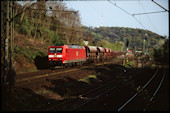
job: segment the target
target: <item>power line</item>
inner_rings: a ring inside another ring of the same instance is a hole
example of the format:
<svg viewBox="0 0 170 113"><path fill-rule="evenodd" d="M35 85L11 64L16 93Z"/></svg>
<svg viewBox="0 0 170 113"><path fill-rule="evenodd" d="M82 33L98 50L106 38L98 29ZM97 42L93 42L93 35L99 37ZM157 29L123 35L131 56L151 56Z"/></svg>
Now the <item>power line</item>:
<svg viewBox="0 0 170 113"><path fill-rule="evenodd" d="M153 2L166 11L169 12L169 11L159 4L153 0L151 1Z"/></svg>
<svg viewBox="0 0 170 113"><path fill-rule="evenodd" d="M150 18L149 19L149 15L147 15L147 17L150 22L155 30L159 33L159 32L153 24ZM139 3L141 6L144 12L146 12L143 6L139 0Z"/></svg>
<svg viewBox="0 0 170 113"><path fill-rule="evenodd" d="M107 1L114 5L118 8L120 9L129 15L132 16L131 14L120 7L115 4L117 3L114 3L109 0Z"/></svg>
<svg viewBox="0 0 170 113"><path fill-rule="evenodd" d="M131 14L134 16L138 15L151 14L158 13L167 12L165 11L158 11L154 12L150 12L142 13Z"/></svg>
<svg viewBox="0 0 170 113"><path fill-rule="evenodd" d="M132 16L144 29L146 29L144 25L134 16Z"/></svg>
<svg viewBox="0 0 170 113"><path fill-rule="evenodd" d="M133 17L145 30L146 28L145 27L136 17L125 10L113 3L109 0L107 1L109 2L123 11L127 14Z"/></svg>

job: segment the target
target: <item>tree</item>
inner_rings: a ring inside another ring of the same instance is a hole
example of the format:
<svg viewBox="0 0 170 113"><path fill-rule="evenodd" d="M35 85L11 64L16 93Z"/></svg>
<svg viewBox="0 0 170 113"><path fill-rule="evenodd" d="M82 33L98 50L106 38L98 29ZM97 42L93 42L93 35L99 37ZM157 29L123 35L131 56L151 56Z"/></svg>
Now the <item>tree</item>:
<svg viewBox="0 0 170 113"><path fill-rule="evenodd" d="M169 39L167 39L163 45L161 41L159 44L155 47L157 48L154 48L154 54L153 55L156 62L160 62L159 63L168 65L169 61Z"/></svg>

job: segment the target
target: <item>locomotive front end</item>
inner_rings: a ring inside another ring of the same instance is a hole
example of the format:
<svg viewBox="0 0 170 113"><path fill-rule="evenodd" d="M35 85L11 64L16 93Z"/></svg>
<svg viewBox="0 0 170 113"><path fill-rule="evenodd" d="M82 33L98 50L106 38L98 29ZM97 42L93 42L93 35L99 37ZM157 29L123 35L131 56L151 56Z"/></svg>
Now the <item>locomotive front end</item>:
<svg viewBox="0 0 170 113"><path fill-rule="evenodd" d="M49 64L50 66L54 66L57 65L58 66L62 66L63 64L63 47L61 46L51 46L49 47L48 56Z"/></svg>

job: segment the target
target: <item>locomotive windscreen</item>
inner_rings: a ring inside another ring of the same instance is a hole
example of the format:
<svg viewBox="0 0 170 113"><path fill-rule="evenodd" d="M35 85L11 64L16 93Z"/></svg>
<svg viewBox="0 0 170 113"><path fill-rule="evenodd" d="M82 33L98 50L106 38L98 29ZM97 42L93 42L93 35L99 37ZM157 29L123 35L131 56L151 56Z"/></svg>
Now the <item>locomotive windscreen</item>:
<svg viewBox="0 0 170 113"><path fill-rule="evenodd" d="M50 48L50 53L55 53L55 48Z"/></svg>
<svg viewBox="0 0 170 113"><path fill-rule="evenodd" d="M62 48L50 48L50 53L62 53Z"/></svg>
<svg viewBox="0 0 170 113"><path fill-rule="evenodd" d="M62 48L56 48L56 53L62 53Z"/></svg>

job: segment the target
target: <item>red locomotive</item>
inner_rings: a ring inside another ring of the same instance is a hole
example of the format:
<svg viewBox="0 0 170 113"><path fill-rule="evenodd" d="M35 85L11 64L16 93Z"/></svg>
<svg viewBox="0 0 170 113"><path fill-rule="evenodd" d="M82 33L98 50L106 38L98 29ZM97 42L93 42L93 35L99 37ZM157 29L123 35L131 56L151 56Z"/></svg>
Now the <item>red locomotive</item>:
<svg viewBox="0 0 170 113"><path fill-rule="evenodd" d="M70 64L74 64L72 63L77 64L75 63L79 64L84 63L86 60L86 52L85 47L81 46L73 45L64 45L62 46L51 46L49 47L48 56L50 66L61 65L59 66Z"/></svg>
<svg viewBox="0 0 170 113"><path fill-rule="evenodd" d="M59 66L72 65L76 65L74 64L80 65L86 62L95 62L99 61L106 60L116 57L118 55L122 54L123 52L114 51L108 48L99 47L95 46L86 46L70 45L64 45L62 46L51 46L49 47L48 56L50 67L53 66Z"/></svg>

